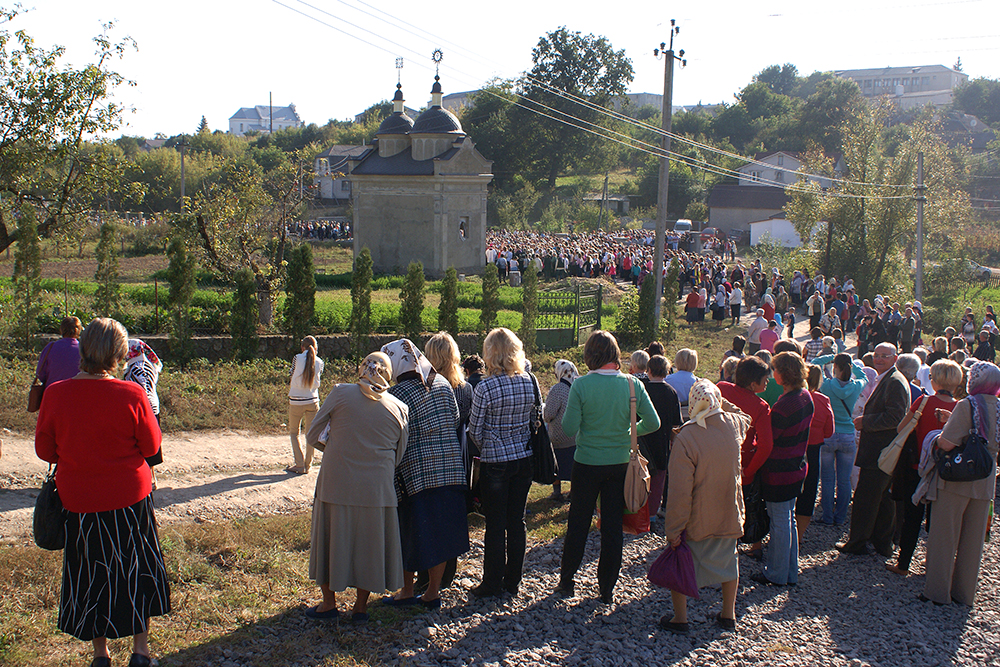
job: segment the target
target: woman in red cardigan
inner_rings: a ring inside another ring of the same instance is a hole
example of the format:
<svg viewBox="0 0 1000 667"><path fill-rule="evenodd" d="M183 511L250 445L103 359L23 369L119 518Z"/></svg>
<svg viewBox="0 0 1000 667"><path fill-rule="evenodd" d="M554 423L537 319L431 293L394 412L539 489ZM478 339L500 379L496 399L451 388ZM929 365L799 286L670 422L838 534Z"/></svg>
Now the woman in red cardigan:
<svg viewBox="0 0 1000 667"><path fill-rule="evenodd" d="M90 667L110 667L107 639L133 636L133 651L128 667L150 666L148 639L149 619L170 611L169 588L153 512L150 469L145 459L159 452L161 433L145 393L139 385L113 377L127 353L127 331L118 321L98 317L87 326L79 340L81 373L49 387L43 396L36 429L35 446L39 458L57 465L56 484L65 510L66 524L63 576L58 628L79 639L93 642L95 657Z"/></svg>

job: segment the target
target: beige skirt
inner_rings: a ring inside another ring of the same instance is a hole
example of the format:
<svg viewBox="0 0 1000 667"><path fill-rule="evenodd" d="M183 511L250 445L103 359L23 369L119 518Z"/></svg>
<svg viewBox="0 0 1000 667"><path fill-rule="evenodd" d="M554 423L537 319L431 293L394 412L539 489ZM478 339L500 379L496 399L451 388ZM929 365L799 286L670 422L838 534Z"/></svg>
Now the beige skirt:
<svg viewBox="0 0 1000 667"><path fill-rule="evenodd" d="M309 577L319 585L329 585L331 590L339 592L351 587L378 593L397 590L403 586L403 570L397 509L393 507L363 507L338 505L314 500L312 523Z"/></svg>
<svg viewBox="0 0 1000 667"><path fill-rule="evenodd" d="M735 580L739 575L736 538L710 538L704 540L687 542L692 552L695 569L696 582L699 588Z"/></svg>

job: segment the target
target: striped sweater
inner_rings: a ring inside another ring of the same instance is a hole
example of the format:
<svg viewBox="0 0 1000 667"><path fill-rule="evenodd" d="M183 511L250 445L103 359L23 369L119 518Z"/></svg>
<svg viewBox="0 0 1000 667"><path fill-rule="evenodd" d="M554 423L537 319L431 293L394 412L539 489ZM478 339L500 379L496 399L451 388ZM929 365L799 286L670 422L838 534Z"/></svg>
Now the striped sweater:
<svg viewBox="0 0 1000 667"><path fill-rule="evenodd" d="M803 389L783 394L770 410L773 446L770 456L761 469L763 473L763 485L762 494L765 501L772 502L783 502L795 498L800 494L807 469L805 456L814 406L809 391Z"/></svg>

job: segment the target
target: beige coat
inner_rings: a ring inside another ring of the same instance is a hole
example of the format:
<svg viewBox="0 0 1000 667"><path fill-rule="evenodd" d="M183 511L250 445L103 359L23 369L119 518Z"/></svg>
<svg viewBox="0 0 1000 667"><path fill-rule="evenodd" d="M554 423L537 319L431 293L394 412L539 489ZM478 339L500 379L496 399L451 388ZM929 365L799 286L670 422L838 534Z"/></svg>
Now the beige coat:
<svg viewBox="0 0 1000 667"><path fill-rule="evenodd" d="M744 508L741 483L740 446L751 423L750 417L739 411L710 416L706 421L707 429L695 424L686 425L674 439L669 459L668 490L665 524L665 536L671 540L686 529L688 540L697 541L713 538L737 538L743 535Z"/></svg>
<svg viewBox="0 0 1000 667"><path fill-rule="evenodd" d="M315 499L339 505L365 507L397 507L397 499L393 481L396 467L402 459L407 444L408 432L408 407L400 400L386 392L377 402L364 396L357 384L338 384L333 387L314 418L306 437L308 444L314 445L329 422L330 432L317 481Z"/></svg>

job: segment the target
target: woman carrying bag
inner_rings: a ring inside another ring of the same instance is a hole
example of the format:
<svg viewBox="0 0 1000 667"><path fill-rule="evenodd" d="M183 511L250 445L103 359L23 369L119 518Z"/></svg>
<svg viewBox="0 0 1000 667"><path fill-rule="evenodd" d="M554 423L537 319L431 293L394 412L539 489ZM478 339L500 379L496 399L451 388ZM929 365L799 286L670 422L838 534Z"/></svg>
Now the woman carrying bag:
<svg viewBox="0 0 1000 667"><path fill-rule="evenodd" d="M707 380L701 379L692 387L689 419L674 439L669 462L669 480L664 534L672 548L680 547L684 531L694 560L697 587L722 584L723 606L715 621L724 629L735 630L735 605L739 576L737 542L742 533L744 508L741 487L740 448L752 423L748 416L731 404L724 406L719 388ZM659 625L670 632L684 634L688 632L686 595L672 590L673 615L661 618Z"/></svg>
<svg viewBox="0 0 1000 667"><path fill-rule="evenodd" d="M622 529L625 506L624 487L631 449L630 382L634 387L638 420L636 426L637 435L641 436L659 429L660 420L641 381L620 371L620 348L611 332L597 330L590 335L584 349L584 359L591 372L573 382L562 424L564 432L577 438L571 484L573 489L557 593L564 596L574 596L574 576L582 561L591 521L599 494L601 498L601 553L598 568L598 578L601 602L611 604L621 565L623 540Z"/></svg>
<svg viewBox="0 0 1000 667"><path fill-rule="evenodd" d="M930 506L933 517L927 543L925 588L920 598L940 604L956 603L968 606L973 606L986 531L990 502L995 496L996 477L994 464L991 471L982 479L961 482L938 479L935 498ZM972 430L972 400L977 402L976 410L983 426L976 427L985 439L987 452L994 463L998 453L998 423L997 395L1000 390L1000 368L989 362L977 362L968 372L968 397L958 402L953 412L937 409L939 419L947 416L947 422L938 440L938 447L946 453L967 442Z"/></svg>

